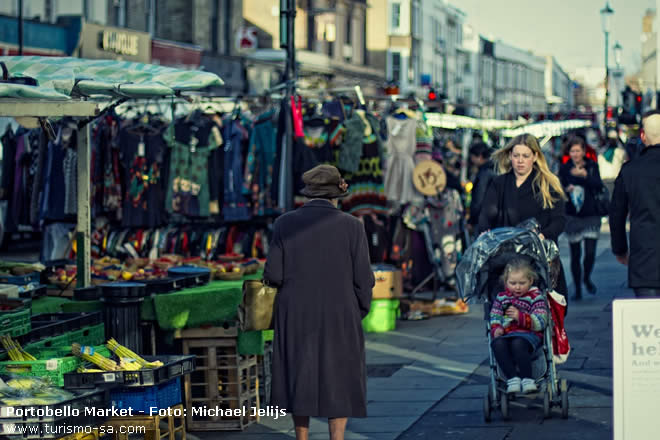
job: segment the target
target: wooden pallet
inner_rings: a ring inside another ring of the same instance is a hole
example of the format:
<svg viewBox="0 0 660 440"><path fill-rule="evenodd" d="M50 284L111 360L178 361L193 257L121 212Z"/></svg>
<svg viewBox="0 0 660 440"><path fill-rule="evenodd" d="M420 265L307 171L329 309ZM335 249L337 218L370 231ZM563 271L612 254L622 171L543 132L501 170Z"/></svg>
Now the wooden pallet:
<svg viewBox="0 0 660 440"><path fill-rule="evenodd" d="M187 407L186 421L189 431L213 431L242 430L259 419L253 414L253 408L259 408L257 356L253 355L244 356L238 353L235 328L211 328L209 329L184 329L176 335L182 339L183 353L196 355L196 370L184 378L184 390ZM219 409L218 413L204 412L204 409L215 411Z"/></svg>
<svg viewBox="0 0 660 440"><path fill-rule="evenodd" d="M113 417L107 420L103 425L107 427L112 427L115 440L128 440L129 434L123 434L116 432L122 427L140 427L144 428L145 432L144 438L150 440L158 440L166 438L168 440L177 440L177 433L179 433L179 440L186 440L185 412L183 404L180 404L170 407L172 414L165 417L157 415L150 416L146 415L141 415L121 417ZM163 431L160 426L162 421L167 421L168 429ZM172 415L175 412L181 416ZM137 434L130 434L132 436Z"/></svg>

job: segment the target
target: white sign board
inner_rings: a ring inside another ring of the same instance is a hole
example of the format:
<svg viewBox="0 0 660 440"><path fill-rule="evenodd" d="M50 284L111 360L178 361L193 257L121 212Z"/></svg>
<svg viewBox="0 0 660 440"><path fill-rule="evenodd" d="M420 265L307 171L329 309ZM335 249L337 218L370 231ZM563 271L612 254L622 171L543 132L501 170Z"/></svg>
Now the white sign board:
<svg viewBox="0 0 660 440"><path fill-rule="evenodd" d="M638 440L660 438L660 418L657 411L660 406L660 299L635 299L633 300L616 300L613 304L613 330L614 414L614 440Z"/></svg>

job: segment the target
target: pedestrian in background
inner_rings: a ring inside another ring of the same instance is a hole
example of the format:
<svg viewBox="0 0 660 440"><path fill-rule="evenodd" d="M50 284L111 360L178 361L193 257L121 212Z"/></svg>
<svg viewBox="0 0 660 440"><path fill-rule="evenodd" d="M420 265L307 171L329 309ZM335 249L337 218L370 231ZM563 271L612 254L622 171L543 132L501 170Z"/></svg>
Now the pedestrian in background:
<svg viewBox="0 0 660 440"><path fill-rule="evenodd" d="M627 159L626 151L621 145L616 130L611 129L608 132L603 151L598 156L598 166L601 178L611 197L614 187L614 182L620 171L623 164Z"/></svg>
<svg viewBox="0 0 660 440"><path fill-rule="evenodd" d="M514 138L504 147L493 153L493 161L496 165L500 174L493 179L481 208L478 226L478 233L498 227L515 226L526 220L534 218L540 225L540 237L551 240L556 243L565 226L564 193L559 178L549 171L545 158L535 137L526 133ZM567 297L567 288L563 268L560 268L559 280L555 291Z"/></svg>
<svg viewBox="0 0 660 440"><path fill-rule="evenodd" d="M641 139L646 146L637 157L625 163L615 181L614 191L610 208L611 249L619 262L628 266L628 277L629 287L633 288L637 297L660 297L660 119L660 111L654 110L645 114L642 119ZM626 235L626 220L630 215L630 248Z"/></svg>
<svg viewBox="0 0 660 440"><path fill-rule="evenodd" d="M568 153L571 158L561 167L559 175L564 190L569 197L570 203L566 203L566 225L564 230L570 246L571 260L571 270L575 287L575 294L574 299L578 300L582 299L582 280L590 294L596 294L597 288L590 278L595 262L596 249L601 225L601 217L597 211L596 195L603 185L599 172L598 164L592 160L586 159L586 147L584 139L578 136L573 136L567 140ZM584 242L584 262L580 261Z"/></svg>
<svg viewBox="0 0 660 440"><path fill-rule="evenodd" d="M479 214L487 191L495 175L492 162L490 161L491 149L485 142L477 142L470 147L470 161L477 167L477 171L471 193L470 212L469 224L473 230L478 226Z"/></svg>
<svg viewBox="0 0 660 440"><path fill-rule="evenodd" d="M279 288L274 309L274 346L272 372L272 404L284 408L293 415L297 440L308 439L310 416L328 418L331 440L343 440L347 417L366 417L366 371L364 337L361 321L369 313L374 277L370 264L368 244L363 224L356 218L337 209L337 199L348 194L347 186L336 167L328 165L319 165L303 174L304 188L301 193L311 199L298 209L280 216L275 222L264 275L265 282Z"/></svg>

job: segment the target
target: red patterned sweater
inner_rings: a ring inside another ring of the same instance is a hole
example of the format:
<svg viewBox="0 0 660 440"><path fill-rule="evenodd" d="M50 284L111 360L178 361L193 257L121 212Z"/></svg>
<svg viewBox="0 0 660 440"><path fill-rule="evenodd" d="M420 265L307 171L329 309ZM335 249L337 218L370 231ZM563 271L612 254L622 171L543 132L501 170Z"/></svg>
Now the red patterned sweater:
<svg viewBox="0 0 660 440"><path fill-rule="evenodd" d="M543 335L542 333L546 326L548 321L548 311L545 299L538 288L532 287L527 293L519 297L515 297L511 292L507 290L498 294L493 303L490 314L491 334L494 336L495 329L504 328L504 335L515 332L522 333L533 333L542 339ZM517 322L505 315L505 310L510 304L519 310L519 321Z"/></svg>

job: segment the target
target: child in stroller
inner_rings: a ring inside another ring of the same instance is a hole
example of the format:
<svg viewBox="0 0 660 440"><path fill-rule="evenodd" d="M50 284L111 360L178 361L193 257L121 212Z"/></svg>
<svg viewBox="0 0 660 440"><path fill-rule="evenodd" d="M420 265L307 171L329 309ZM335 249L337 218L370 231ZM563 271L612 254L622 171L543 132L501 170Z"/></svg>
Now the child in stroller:
<svg viewBox="0 0 660 440"><path fill-rule="evenodd" d="M532 355L542 344L544 330L548 320L548 311L545 300L541 292L533 284L537 279L537 275L532 267L526 260L518 258L511 261L507 264L502 275L501 280L506 290L497 294L493 302L490 313L490 328L493 339L491 347L500 368L507 379L507 393L532 393L538 391L535 381L532 376Z"/></svg>
<svg viewBox="0 0 660 440"><path fill-rule="evenodd" d="M459 290L464 301L473 303L483 301L488 343L490 380L487 392L484 397L484 419L489 423L493 409L499 409L505 420L509 418L509 400L519 395L508 391L518 391L515 380L509 389L508 379L519 377L533 379L538 392L534 393L530 382L526 381L525 391L531 393L518 396L543 400L543 412L545 417L550 417L552 406L560 407L562 418L568 417L568 382L558 376L553 355L553 334L554 322L548 306L548 297L557 281L559 251L553 242L540 239L536 221L527 221L515 227L496 228L482 235L467 249L456 270ZM501 316L491 324L491 310L498 299L498 293L506 290L506 283L508 279L529 284L529 308L516 302L523 301L524 295L514 299L501 296L494 312ZM522 266L518 267L528 276L511 277L505 268L516 266L513 261L523 259L528 267L532 267L533 275ZM509 345L522 338L514 338L510 333L527 334L521 345L514 356ZM505 343L507 348L501 350L505 355L496 359L495 350L499 351L497 345ZM507 311L506 303L513 303L516 310ZM527 368L527 355L531 364L531 376ZM514 365L511 369L506 366L507 360ZM539 314L533 310L544 310ZM520 380L520 391L524 391ZM522 327L527 333L515 327ZM518 321L513 321L517 314Z"/></svg>

